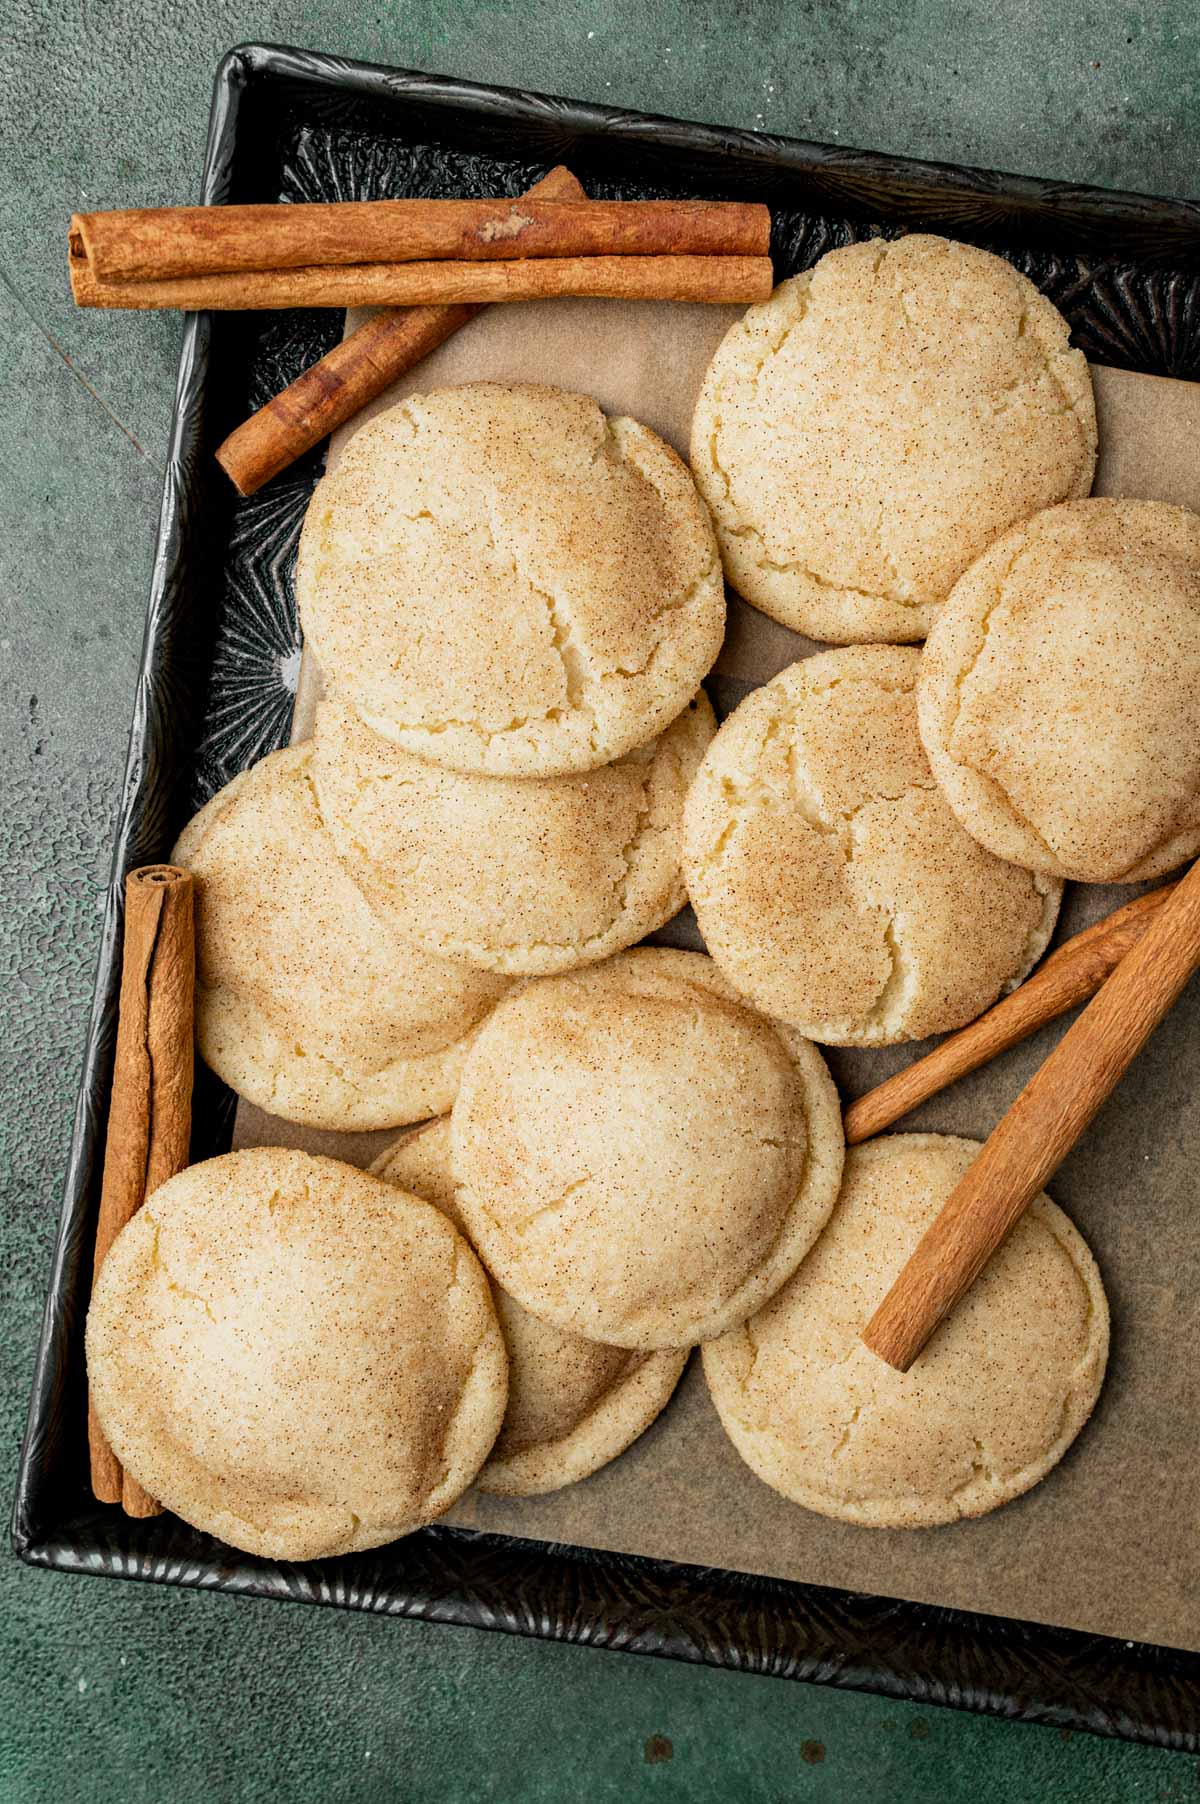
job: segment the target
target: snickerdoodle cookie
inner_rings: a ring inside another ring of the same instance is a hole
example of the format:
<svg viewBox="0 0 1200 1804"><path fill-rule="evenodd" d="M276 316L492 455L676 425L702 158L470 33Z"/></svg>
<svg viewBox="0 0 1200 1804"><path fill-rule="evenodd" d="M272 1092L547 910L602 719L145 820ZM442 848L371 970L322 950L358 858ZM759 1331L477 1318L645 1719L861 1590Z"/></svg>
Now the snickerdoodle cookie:
<svg viewBox="0 0 1200 1804"><path fill-rule="evenodd" d="M463 1225L492 1276L538 1319L588 1339L639 1350L680 1348L721 1333L756 1309L790 1276L827 1219L839 1182L844 1146L837 1095L820 1055L800 1034L768 1022L734 997L709 959L697 953L641 948L577 973L537 980L499 1005L469 1053L452 1116L453 1169Z"/></svg>
<svg viewBox="0 0 1200 1804"><path fill-rule="evenodd" d="M1000 531L1052 503L1089 493L1098 443L1091 380L1083 353L1068 347L1068 324L1025 276L989 252L934 236L910 235L890 243L874 240L830 251L813 269L784 282L728 332L709 367L695 411L691 444L692 469L715 518L727 575L746 600L796 630L836 643L922 640L957 577Z"/></svg>
<svg viewBox="0 0 1200 1804"><path fill-rule="evenodd" d="M650 430L631 418L608 419L592 398L547 387L477 383L411 396L356 430L310 503L300 545L296 588L305 635L327 677L367 724L408 751L456 769L515 777L594 769L655 737L687 705L719 651L724 627L724 585L711 521L684 462Z"/></svg>
<svg viewBox="0 0 1200 1804"><path fill-rule="evenodd" d="M936 785L917 730L916 687L921 656L912 648L873 646L830 651L796 663L749 696L723 724L706 756L686 802L684 876L708 950L732 984L759 1007L817 1041L836 1044L887 1044L950 1029L973 1019L1025 975L1047 946L1061 899L1062 883L1001 861L983 848L959 823Z"/></svg>
<svg viewBox="0 0 1200 1804"><path fill-rule="evenodd" d="M155 1191L118 1237L103 1264L88 1313L87 1348L90 1393L106 1436L121 1463L158 1499L193 1526L267 1559L305 1560L372 1548L415 1530L441 1514L471 1482L494 1442L505 1411L507 1359L485 1274L465 1240L437 1209L339 1161L276 1148L255 1148L191 1166Z"/></svg>
<svg viewBox="0 0 1200 1804"><path fill-rule="evenodd" d="M347 706L329 698L317 715L313 774L322 814L341 857L378 911L388 916L397 933L435 954L501 973L544 974L591 963L631 945L675 915L686 901L679 862L681 820L686 792L716 728L711 708L702 692L657 740L596 771L549 778L509 779L453 772L404 751L365 727Z"/></svg>
<svg viewBox="0 0 1200 1804"><path fill-rule="evenodd" d="M1200 852L1200 515L1159 502L1097 498L1049 509L1000 538L959 580L923 654L919 693L920 730L935 776L963 826L994 853L1038 871L1084 882L1126 882L1159 876Z"/></svg>
<svg viewBox="0 0 1200 1804"><path fill-rule="evenodd" d="M979 1148L975 1141L917 1133L887 1137L849 1149L841 1194L826 1228L793 1279L750 1321L703 1349L705 1376L722 1423L740 1454L760 1478L787 1497L823 1515L870 1527L917 1528L980 1515L1029 1490L1060 1460L1089 1417L1100 1392L1108 1354L1109 1316L1102 1280L1087 1245L1063 1212L1046 1196L1038 1196L907 1374L896 1371L861 1343L861 1331Z"/></svg>

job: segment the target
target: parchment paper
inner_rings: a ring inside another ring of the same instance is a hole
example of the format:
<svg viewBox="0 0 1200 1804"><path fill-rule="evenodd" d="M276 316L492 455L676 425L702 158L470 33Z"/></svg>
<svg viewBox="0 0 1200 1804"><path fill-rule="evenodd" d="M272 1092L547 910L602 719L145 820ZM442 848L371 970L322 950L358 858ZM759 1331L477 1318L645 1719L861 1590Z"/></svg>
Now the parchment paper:
<svg viewBox="0 0 1200 1804"><path fill-rule="evenodd" d="M541 1498L505 1499L468 1493L446 1520L474 1528L828 1585L1200 1650L1200 1378L1200 1223L1197 1219L1200 1103L1191 1073L1200 1037L1200 989L1192 985L1049 1188L1090 1242L1103 1272L1113 1312L1113 1354L1097 1413L1063 1463L1026 1497L978 1521L923 1531L878 1531L837 1524L792 1505L755 1478L727 1440L708 1398L696 1356L671 1406L629 1452L589 1480ZM629 412L652 426L686 455L691 409L706 363L738 308L560 300L496 307L480 315L376 405L449 382L486 378L548 382L590 393L611 413ZM1102 454L1096 491L1176 501L1200 511L1200 386L1096 368ZM984 1137L1064 1029L1058 1022L917 1111L898 1126ZM786 664L818 648L732 598L726 646L707 686L720 713ZM241 1105L234 1142L302 1145L365 1164L393 1135L315 1135ZM827 1052L845 1099L862 1093L925 1049L906 1047ZM1114 908L1134 890L1070 885L1060 920L1060 939ZM320 676L306 657L297 701L295 738L308 734ZM700 945L687 914L655 937L669 944Z"/></svg>

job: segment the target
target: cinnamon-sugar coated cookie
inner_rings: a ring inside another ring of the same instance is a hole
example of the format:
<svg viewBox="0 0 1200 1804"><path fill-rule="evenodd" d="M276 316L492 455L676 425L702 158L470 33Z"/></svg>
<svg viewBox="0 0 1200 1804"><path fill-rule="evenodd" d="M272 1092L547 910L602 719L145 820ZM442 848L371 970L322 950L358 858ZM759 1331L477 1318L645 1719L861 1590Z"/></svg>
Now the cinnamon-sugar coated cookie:
<svg viewBox="0 0 1200 1804"><path fill-rule="evenodd" d="M536 1495L585 1478L619 1455L648 1427L669 1401L688 1358L687 1350L642 1353L596 1343L539 1321L497 1285L492 1295L509 1357L509 1395L504 1424L477 1482L480 1490L503 1495ZM410 1131L374 1163L374 1173L435 1204L459 1227L452 1168L449 1117Z"/></svg>
<svg viewBox="0 0 1200 1804"><path fill-rule="evenodd" d="M414 756L366 728L346 705L328 697L317 712L313 773L323 817L348 870L398 934L435 954L501 973L542 974L597 962L660 927L685 904L679 849L684 796L716 727L711 707L702 691L658 739L597 771L518 780L454 772Z"/></svg>
<svg viewBox="0 0 1200 1804"><path fill-rule="evenodd" d="M724 1331L760 1305L795 1269L828 1216L839 1181L844 1145L837 1094L819 1053L798 1034L767 1022L735 998L709 959L697 953L641 948L580 972L535 981L500 1005L469 1053L452 1116L453 1165L461 1220L491 1275L538 1319L588 1339L635 1349L681 1348Z"/></svg>
<svg viewBox="0 0 1200 1804"><path fill-rule="evenodd" d="M1085 882L1125 882L1159 877L1200 852L1200 516L1163 502L1096 498L1047 510L1001 538L959 580L923 654L919 694L920 730L935 776L963 826L992 851L1036 871Z"/></svg>
<svg viewBox="0 0 1200 1804"><path fill-rule="evenodd" d="M877 1046L961 1027L1020 981L1046 949L1057 915L1063 885L992 856L959 823L936 785L917 730L916 688L920 659L916 649L875 645L832 651L802 660L750 695L722 725L692 787L685 810L684 867L687 888L709 951L731 983L760 1008L818 1042Z"/></svg>
<svg viewBox="0 0 1200 1804"><path fill-rule="evenodd" d="M547 387L477 382L408 398L359 427L313 495L302 533L296 577L301 624L326 676L368 725L409 752L458 770L509 776L551 775L596 768L654 738L691 700L721 647L725 595L713 526L685 463L650 430L631 418L607 419L594 399Z"/></svg>
<svg viewBox="0 0 1200 1804"><path fill-rule="evenodd" d="M1108 1354L1109 1316L1103 1285L1090 1249L1062 1211L1047 1196L1038 1196L907 1373L895 1370L862 1344L862 1330L979 1149L976 1141L913 1133L880 1138L848 1150L842 1193L827 1226L793 1279L750 1321L703 1349L704 1370L712 1400L736 1449L760 1478L793 1501L826 1516L868 1527L923 1528L983 1514L1015 1498L1042 1479L1066 1452L1092 1412L1102 1384Z"/></svg>
<svg viewBox="0 0 1200 1804"><path fill-rule="evenodd" d="M691 467L715 518L728 580L748 601L793 629L833 643L922 640L957 577L997 534L1047 505L1090 491L1098 439L1090 375L1082 353L1069 347L1067 322L1024 275L991 253L935 236L915 234L890 242L873 240L830 251L811 270L781 283L767 302L751 307L718 347L696 406L691 439Z"/></svg>
<svg viewBox="0 0 1200 1804"><path fill-rule="evenodd" d="M441 1515L473 1480L501 1428L507 1393L507 1361L485 1274L466 1242L435 1208L339 1161L276 1148L254 1148L194 1165L159 1187L122 1231L104 1261L88 1312L87 1349L90 1394L113 1452L150 1493L191 1525L261 1557L302 1561L372 1548L410 1532Z"/></svg>
<svg viewBox="0 0 1200 1804"><path fill-rule="evenodd" d="M197 1040L202 1057L232 1089L268 1112L318 1128L347 1131L403 1125L445 1111L452 1100L469 1037L508 986L504 979L430 954L399 938L345 872L321 820L311 780L311 744L305 743L273 753L226 785L185 828L171 856L196 876Z"/></svg>

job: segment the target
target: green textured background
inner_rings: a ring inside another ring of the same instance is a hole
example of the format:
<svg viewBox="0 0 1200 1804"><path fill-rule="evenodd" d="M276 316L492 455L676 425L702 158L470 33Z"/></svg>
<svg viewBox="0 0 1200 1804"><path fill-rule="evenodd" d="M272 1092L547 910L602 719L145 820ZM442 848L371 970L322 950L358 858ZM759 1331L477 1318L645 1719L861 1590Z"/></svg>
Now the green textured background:
<svg viewBox="0 0 1200 1804"><path fill-rule="evenodd" d="M180 328L172 316L73 313L64 273L64 228L73 207L164 203L196 195L214 64L233 42L259 38L648 109L899 152L1174 194L1200 194L1200 14L1194 0L795 0L790 4L457 0L377 4L7 0L0 8L0 652L3 656L0 957L8 1007L0 1048L0 1490L10 1495L61 1184L148 583ZM1188 1757L813 1688L475 1633L32 1572L0 1555L0 1801L4 1804L186 1804L202 1800L763 1800L1164 1800L1200 1797L1200 1762Z"/></svg>

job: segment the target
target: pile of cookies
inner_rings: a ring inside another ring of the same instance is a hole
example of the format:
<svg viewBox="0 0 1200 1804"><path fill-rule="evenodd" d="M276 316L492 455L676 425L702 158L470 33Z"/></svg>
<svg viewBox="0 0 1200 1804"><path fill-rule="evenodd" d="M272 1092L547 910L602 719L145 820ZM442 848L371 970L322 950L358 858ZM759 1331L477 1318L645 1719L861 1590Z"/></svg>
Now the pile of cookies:
<svg viewBox="0 0 1200 1804"><path fill-rule="evenodd" d="M733 1443L757 1476L804 1507L865 1526L922 1527L992 1510L1044 1477L1088 1420L1108 1358L1108 1305L1088 1246L1048 1197L1038 1199L910 1372L900 1375L861 1344L861 1330L977 1149L957 1138L901 1133L845 1152L839 1102L818 1045L889 1045L962 1026L1023 980L1050 942L1065 882L1130 881L1163 873L1200 849L1200 518L1159 503L1088 499L1098 444L1089 372L1056 309L1000 258L917 235L840 249L751 309L720 345L696 402L690 469L649 429L558 389L478 383L407 398L358 430L309 506L296 572L302 624L326 686L312 740L272 755L228 785L186 828L173 855L198 881L198 1041L204 1060L242 1097L307 1128L407 1129L365 1173L315 1154L261 1147L195 1166L160 1188L120 1236L99 1277L87 1330L91 1395L120 1462L185 1520L255 1554L301 1560L379 1545L436 1518L469 1484L518 1496L581 1480L619 1454L660 1413L697 1344L713 1403ZM701 684L723 644L725 577L753 607L826 644L748 696L718 729ZM636 945L691 902L709 954Z"/></svg>

